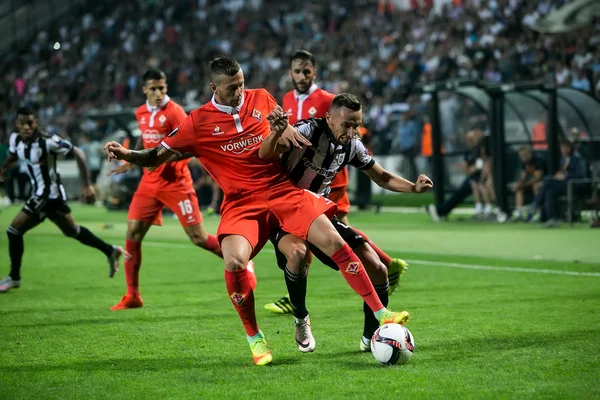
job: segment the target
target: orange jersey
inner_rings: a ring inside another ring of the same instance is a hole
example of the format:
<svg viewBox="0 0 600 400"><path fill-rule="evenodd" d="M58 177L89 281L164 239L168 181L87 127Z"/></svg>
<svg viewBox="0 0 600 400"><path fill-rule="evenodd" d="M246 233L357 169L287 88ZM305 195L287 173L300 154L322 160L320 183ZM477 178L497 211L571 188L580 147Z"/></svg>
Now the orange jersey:
<svg viewBox="0 0 600 400"><path fill-rule="evenodd" d="M299 120L311 118L323 118L328 110L335 95L320 88L313 84L306 94L299 94L295 89L289 92L283 97L282 108L289 114L289 122L292 126ZM348 186L348 172L346 166L344 169L338 173L331 183L330 189L341 188Z"/></svg>
<svg viewBox="0 0 600 400"><path fill-rule="evenodd" d="M261 143L271 132L266 116L274 109L277 104L273 97L264 89L245 90L241 105L234 107L224 106L216 103L214 99L195 110L161 143L164 147L178 153L190 152L198 157L204 167L225 193L225 201L256 191L264 190L282 183L292 183L282 164L259 159L258 152Z"/></svg>
<svg viewBox="0 0 600 400"><path fill-rule="evenodd" d="M147 103L137 108L136 113L136 117L142 137L144 149L151 148L158 146L161 142L172 131L185 119L187 115L181 106L167 97L161 107L151 107ZM159 184L172 183L180 181L192 184L191 174L187 165L188 160L180 160L182 161L173 162L162 165L151 172L144 170L144 174L142 183L147 184Z"/></svg>
<svg viewBox="0 0 600 400"><path fill-rule="evenodd" d="M320 118L325 117L326 112L329 110L331 103L335 95L317 87L314 83L306 94L300 94L293 90L284 95L282 103L282 108L289 116L289 123L293 125L300 120L311 118Z"/></svg>

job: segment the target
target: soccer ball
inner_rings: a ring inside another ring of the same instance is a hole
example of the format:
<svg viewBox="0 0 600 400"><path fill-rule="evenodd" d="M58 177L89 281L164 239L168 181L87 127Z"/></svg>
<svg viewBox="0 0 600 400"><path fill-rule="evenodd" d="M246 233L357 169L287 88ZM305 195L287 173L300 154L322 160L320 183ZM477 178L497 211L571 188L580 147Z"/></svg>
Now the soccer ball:
<svg viewBox="0 0 600 400"><path fill-rule="evenodd" d="M382 326L375 332L371 340L371 351L376 360L385 365L391 365L395 364L402 365L408 362L412 355L414 348L414 339L410 331L402 325L390 323Z"/></svg>

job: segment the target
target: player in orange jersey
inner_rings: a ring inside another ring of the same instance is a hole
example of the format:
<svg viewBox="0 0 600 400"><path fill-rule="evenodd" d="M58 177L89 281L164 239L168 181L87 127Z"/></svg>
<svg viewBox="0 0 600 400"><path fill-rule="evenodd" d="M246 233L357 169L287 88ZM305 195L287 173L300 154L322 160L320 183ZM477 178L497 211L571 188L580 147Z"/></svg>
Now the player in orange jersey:
<svg viewBox="0 0 600 400"><path fill-rule="evenodd" d="M315 55L305 50L298 50L290 57L290 67L288 74L293 84L295 89L284 95L282 105L283 110L287 113L290 125L294 125L298 121L310 118L323 118L329 109L335 95L320 88L314 83L317 74ZM343 224L350 225L348 218L350 210L350 203L347 191L348 181L348 168L344 167L336 176L330 186L331 191L327 197L336 204L338 209L336 216ZM358 233L366 240L377 254L384 265L388 268L389 290L390 295L397 289L400 277L408 266L404 260L398 259L393 259L377 246L363 233L353 228ZM274 302L265 304L264 308L269 311L282 314L293 314L293 309L288 294ZM308 266L311 262L313 257L309 256Z"/></svg>
<svg viewBox="0 0 600 400"><path fill-rule="evenodd" d="M122 159L140 166L159 166L176 156L194 155L199 159L207 171L218 183L225 195L221 210L221 219L217 234L224 257L226 286L230 298L243 323L255 365L266 365L272 361L272 354L256 320L253 290L246 271L247 264L262 248L270 236L272 227L280 227L290 233L279 242L279 248L298 245L308 240L332 259L339 267L346 281L369 306L380 323L405 323L409 317L407 312L394 313L383 307L359 259L336 231L330 220L337 209L332 202L312 192L296 188L280 162L263 160L257 155L263 139L271 134L278 140L289 125L278 124L272 117L274 112L284 114L271 95L264 89L244 90L244 75L238 62L228 57L219 57L210 63L212 100L194 111L157 147L140 151L126 149L117 142L110 142L105 145L110 160ZM306 144L306 139L299 133L296 139Z"/></svg>
<svg viewBox="0 0 600 400"><path fill-rule="evenodd" d="M222 258L222 254L216 237L207 233L203 228L200 210L187 162L187 157L174 157L168 163L151 170L146 169L130 204L128 216L128 227L126 239L126 252L124 265L127 287L127 292L118 304L110 309L117 310L142 307L143 303L139 289L139 274L142 258L141 244L147 232L152 225L162 225L162 211L165 206L176 214L183 228L193 244L206 249ZM136 116L141 134L135 149L154 148L188 116L181 106L167 96L167 85L165 73L156 69L150 69L143 76L143 91L147 98L146 103L137 108ZM122 173L132 168L135 164L125 164L110 173Z"/></svg>

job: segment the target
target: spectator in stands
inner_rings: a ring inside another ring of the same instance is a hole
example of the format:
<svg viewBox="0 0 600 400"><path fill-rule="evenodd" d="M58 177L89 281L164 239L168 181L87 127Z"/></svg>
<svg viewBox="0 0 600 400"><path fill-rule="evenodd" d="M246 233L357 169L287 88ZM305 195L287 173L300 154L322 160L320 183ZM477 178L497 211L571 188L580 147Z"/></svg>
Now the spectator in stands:
<svg viewBox="0 0 600 400"><path fill-rule="evenodd" d="M462 184L453 194L450 199L440 205L430 204L426 209L427 214L431 217L433 221L438 222L440 218L448 216L451 211L468 197L472 192L473 183L478 182L481 176L481 172L483 165L481 158L481 147L480 139L475 131L469 131L465 136L465 141L467 145L467 149L464 155L464 160L462 164L463 171L466 177Z"/></svg>
<svg viewBox="0 0 600 400"><path fill-rule="evenodd" d="M403 113L400 121L397 140L397 146L400 153L403 157L402 165L400 169L405 177L410 180L414 180L417 176L416 171L415 159L419 153L419 142L422 131L422 121L412 106L407 112ZM409 172L403 167L407 164Z"/></svg>
<svg viewBox="0 0 600 400"><path fill-rule="evenodd" d="M561 140L560 147L562 157L560 170L553 175L545 177L541 188L538 192L533 203L530 207L530 215L528 219L531 220L535 211L543 209L544 214L546 221L543 226L548 228L558 226L557 215L557 201L559 197L567 193L567 182L571 179L587 177L587 165L584 159L578 154L574 152L573 144L567 140Z"/></svg>
<svg viewBox="0 0 600 400"><path fill-rule="evenodd" d="M523 208L526 196L536 196L542 185L543 179L546 172L546 162L538 156L534 155L529 147L524 146L519 149L518 154L522 168L519 179L511 188L515 194L515 211L512 218L517 221L521 220L524 216Z"/></svg>
<svg viewBox="0 0 600 400"><path fill-rule="evenodd" d="M103 144L98 141L92 140L85 134L79 139L79 147L85 154L88 165L90 172L90 180L93 186L97 186L97 180L101 170L103 161L105 156L103 150Z"/></svg>

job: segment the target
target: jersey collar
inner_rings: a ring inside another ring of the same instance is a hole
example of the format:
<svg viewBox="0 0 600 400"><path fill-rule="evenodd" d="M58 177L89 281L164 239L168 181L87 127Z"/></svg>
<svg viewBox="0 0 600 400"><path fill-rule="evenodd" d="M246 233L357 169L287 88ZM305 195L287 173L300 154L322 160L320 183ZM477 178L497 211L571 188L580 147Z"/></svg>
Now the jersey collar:
<svg viewBox="0 0 600 400"><path fill-rule="evenodd" d="M148 99L146 102L147 110L150 112L158 111L159 109L163 109L167 104L170 100L170 97L167 95L165 95L165 97L163 100L163 101L160 106L151 106L148 101Z"/></svg>
<svg viewBox="0 0 600 400"><path fill-rule="evenodd" d="M313 83L307 92L303 94L300 93L296 90L294 90L294 96L298 101L301 100L303 101L307 99L312 93L318 89L318 86L314 83Z"/></svg>
<svg viewBox="0 0 600 400"><path fill-rule="evenodd" d="M224 113L230 114L232 115L237 114L240 112L245 100L245 93L244 93L241 100L240 104L236 107L221 105L216 102L214 94L211 100L212 103L215 108L220 111Z"/></svg>

